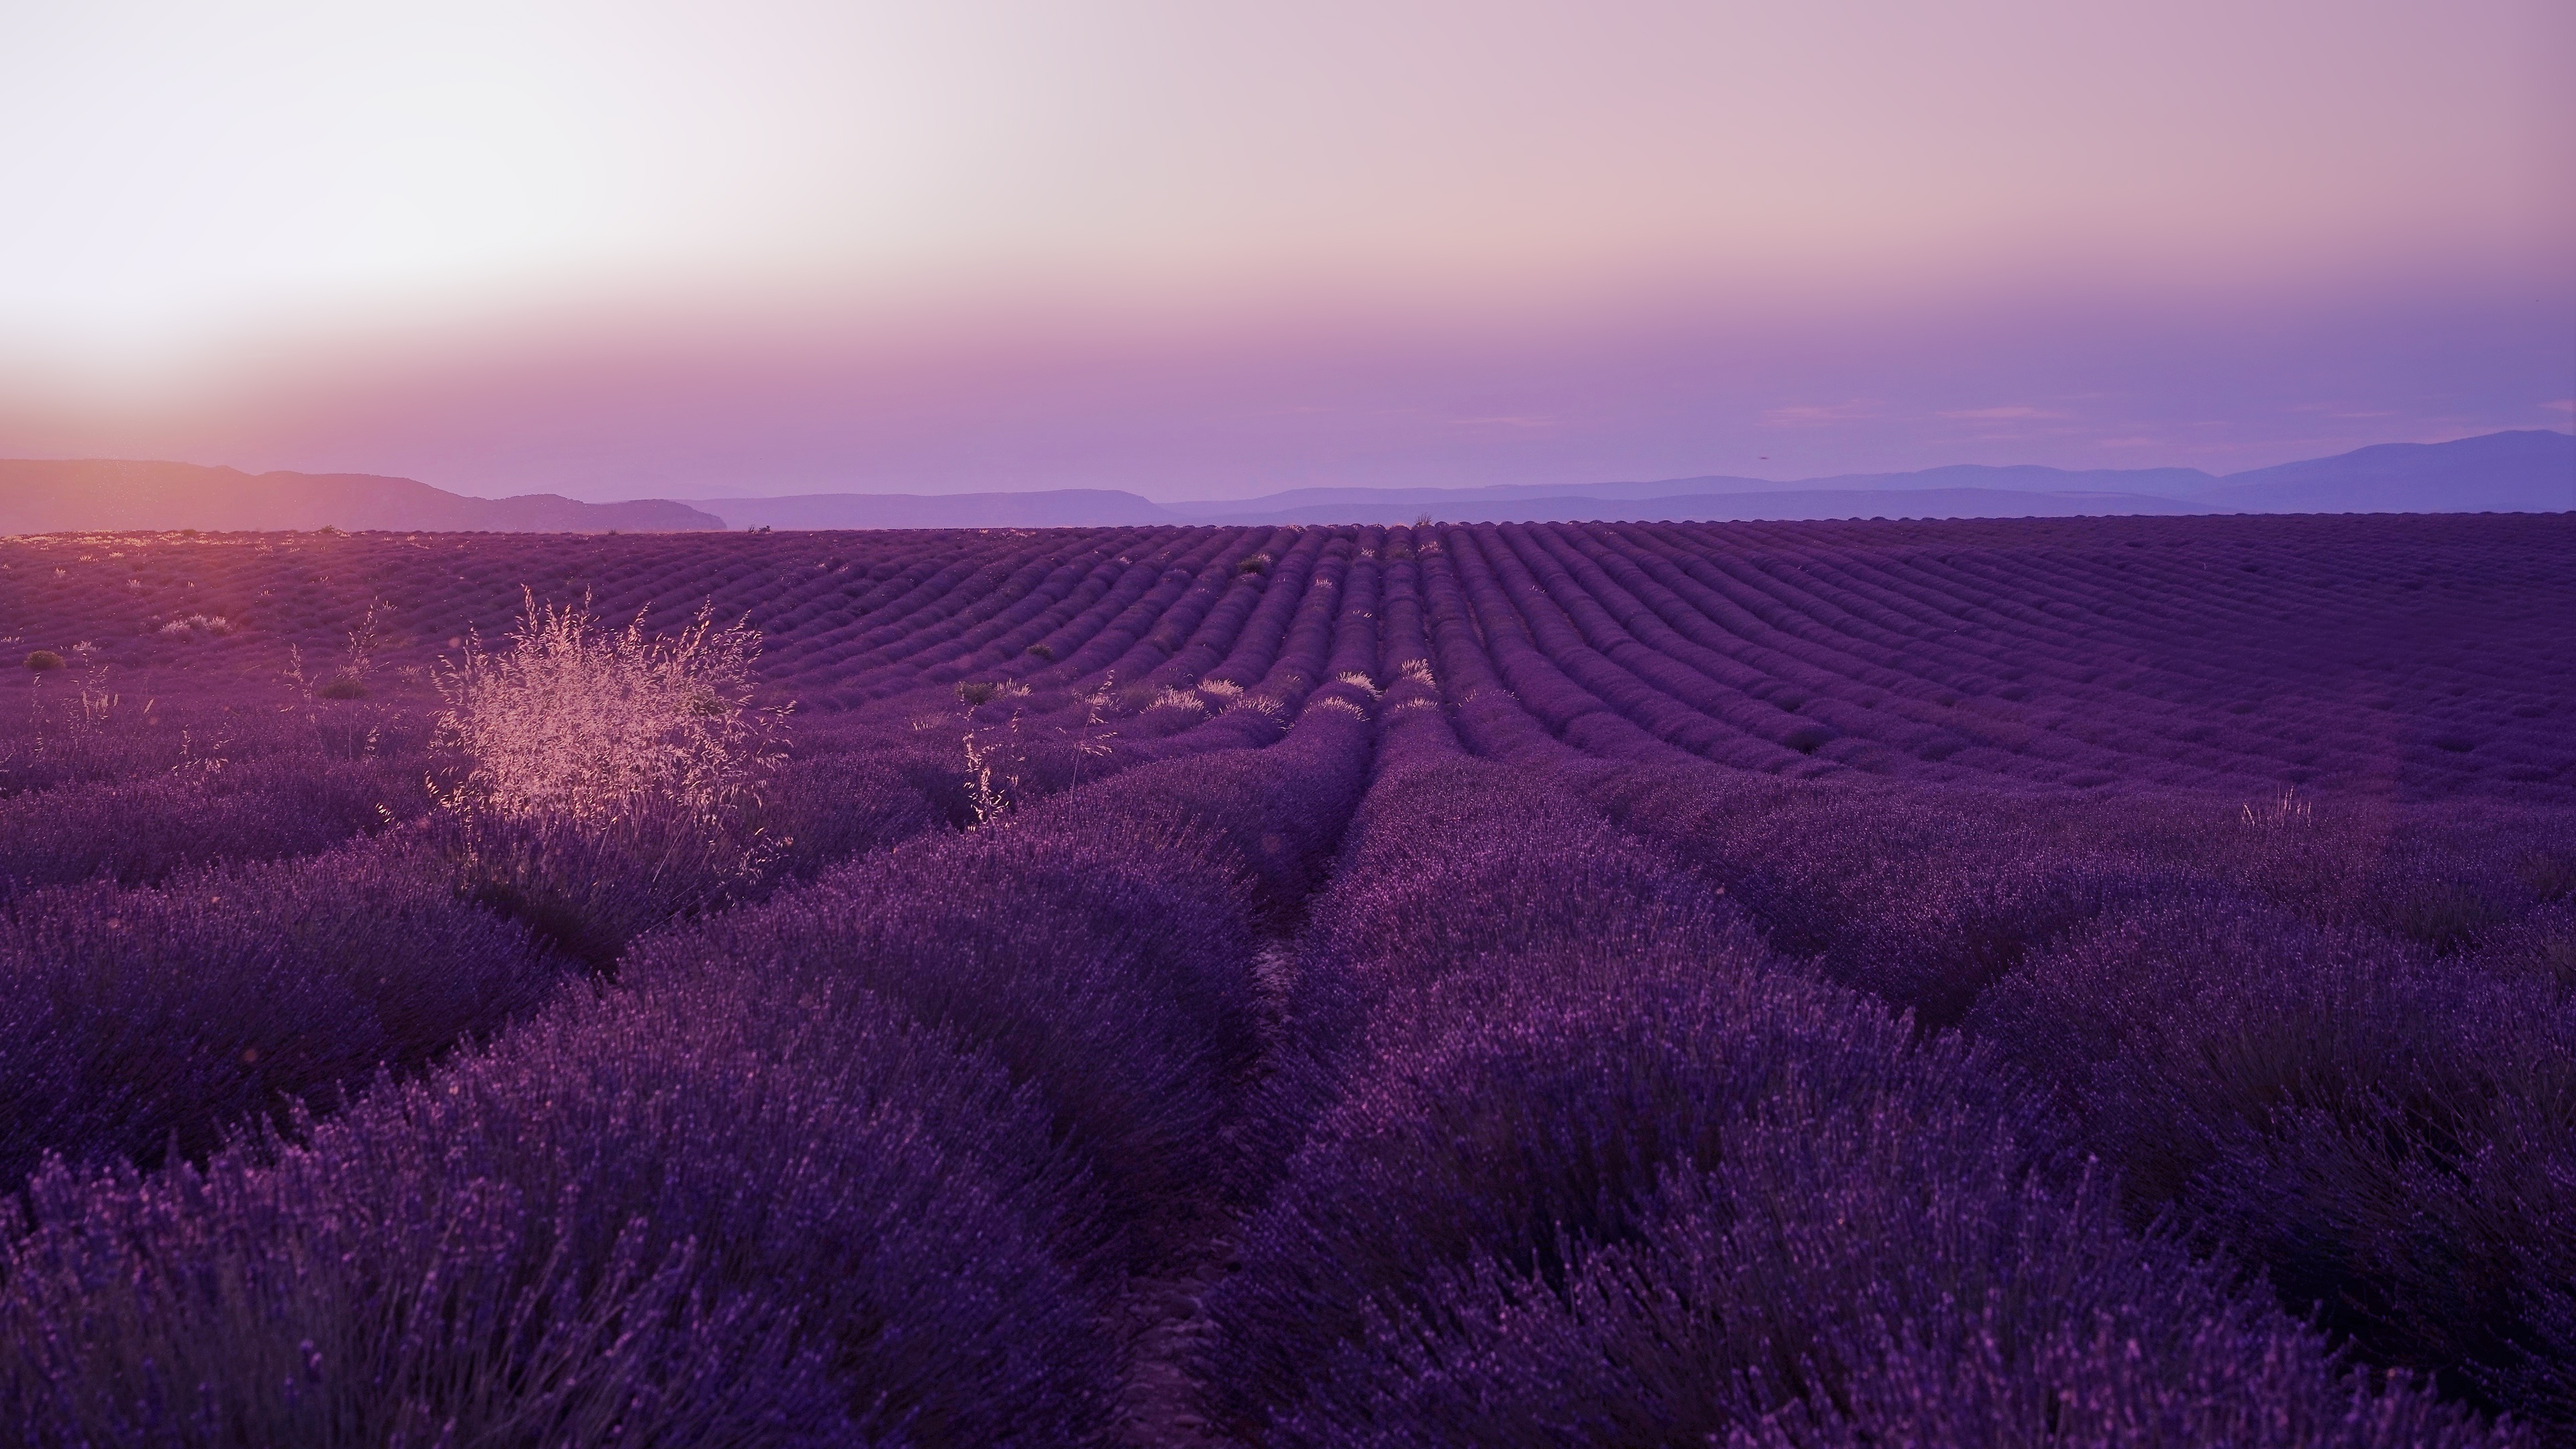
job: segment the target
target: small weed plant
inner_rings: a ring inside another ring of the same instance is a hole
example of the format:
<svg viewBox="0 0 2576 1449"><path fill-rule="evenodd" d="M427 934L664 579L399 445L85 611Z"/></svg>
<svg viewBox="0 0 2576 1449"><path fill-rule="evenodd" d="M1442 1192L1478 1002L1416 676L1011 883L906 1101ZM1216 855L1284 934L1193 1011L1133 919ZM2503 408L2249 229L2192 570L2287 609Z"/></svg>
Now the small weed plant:
<svg viewBox="0 0 2576 1449"><path fill-rule="evenodd" d="M373 668L373 657L381 641L381 620L386 605L380 600L370 602L364 615L349 633L346 655L341 669L315 692L322 698L342 701L366 698L370 692L366 681Z"/></svg>
<svg viewBox="0 0 2576 1449"><path fill-rule="evenodd" d="M2241 808L2244 824L2260 830L2275 831L2306 828L2313 823L2313 806L2310 800L2297 794L2295 787L2283 787L2269 803L2261 806L2249 802Z"/></svg>
<svg viewBox="0 0 2576 1449"><path fill-rule="evenodd" d="M1021 739L1019 718L1015 715L1001 725L980 730L969 730L961 740L966 766L967 797L974 814L976 829L992 827L1002 823L1032 786L1029 757Z"/></svg>

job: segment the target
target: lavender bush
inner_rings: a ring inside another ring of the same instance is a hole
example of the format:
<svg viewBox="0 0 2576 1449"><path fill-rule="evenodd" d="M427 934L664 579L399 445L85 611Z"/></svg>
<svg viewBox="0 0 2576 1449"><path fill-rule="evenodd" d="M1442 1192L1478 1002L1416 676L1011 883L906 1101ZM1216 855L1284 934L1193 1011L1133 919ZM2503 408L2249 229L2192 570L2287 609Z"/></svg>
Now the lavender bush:
<svg viewBox="0 0 2576 1449"><path fill-rule="evenodd" d="M93 885L36 890L0 908L0 973L11 985L0 1007L0 1184L22 1183L47 1152L80 1162L201 1155L249 1119L287 1109L300 1097L325 1098L381 1068L416 1068L463 1038L492 1031L546 997L561 970L520 928L454 898L415 852L365 844L301 861L196 869L152 889Z"/></svg>
<svg viewBox="0 0 2576 1449"><path fill-rule="evenodd" d="M1435 1275L1420 1307L1371 1313L1366 1331L1337 1351L1268 1441L1301 1445L1397 1445L1450 1438L1501 1446L1645 1446L1685 1440L1773 1448L1897 1443L2463 1445L2517 1442L2411 1386L2348 1371L2317 1337L2174 1243L2136 1240L2093 1184L2055 1191L2028 1176L2023 1145L1995 1134L1983 1114L1913 1094L1855 1109L1818 1108L1794 1091L1749 1110L1726 1130L1713 1173L1667 1172L1629 1242L1579 1249L1555 1278L1482 1259Z"/></svg>
<svg viewBox="0 0 2576 1449"><path fill-rule="evenodd" d="M2134 908L2104 920L2031 964L1982 1003L1976 1026L2031 1062L2085 1113L2091 1138L2121 1168L2141 1212L2175 1205L2194 1230L2267 1271L2287 1303L2316 1310L2378 1361L2444 1377L2451 1388L2536 1420L2568 1424L2575 1342L2566 1338L2569 1227L2576 1219L2576 1030L2553 985L2465 970L2365 927L2325 933L2258 905L2207 895Z"/></svg>
<svg viewBox="0 0 2576 1449"><path fill-rule="evenodd" d="M623 965L621 979L647 991L751 966L806 991L868 989L996 1058L1017 1082L1030 1084L1104 1184L1118 1219L1149 1242L1195 1215L1223 1163L1216 1133L1259 1053L1245 883L1203 837L1184 833L1123 839L1022 829L917 844L855 862L756 908L718 915L689 930L646 939Z"/></svg>
<svg viewBox="0 0 2576 1449"><path fill-rule="evenodd" d="M0 1403L15 1422L58 1425L62 1443L135 1434L164 1442L798 1443L1053 1444L1088 1442L1100 1433L1106 1365L1087 1296L1047 1247L1061 1227L1044 1123L995 1071L865 999L844 999L814 1018L709 991L593 1001L580 995L489 1051L376 1095L336 1119L229 1151L200 1171L81 1180L57 1168L34 1187L32 1228L10 1246L0 1311L15 1327Z"/></svg>
<svg viewBox="0 0 2576 1449"><path fill-rule="evenodd" d="M103 785L46 790L0 800L0 896L34 886L69 884L104 878L127 884L153 883L186 866L249 861L308 854L425 814L431 799L421 772L396 761L271 756L209 772L167 773Z"/></svg>

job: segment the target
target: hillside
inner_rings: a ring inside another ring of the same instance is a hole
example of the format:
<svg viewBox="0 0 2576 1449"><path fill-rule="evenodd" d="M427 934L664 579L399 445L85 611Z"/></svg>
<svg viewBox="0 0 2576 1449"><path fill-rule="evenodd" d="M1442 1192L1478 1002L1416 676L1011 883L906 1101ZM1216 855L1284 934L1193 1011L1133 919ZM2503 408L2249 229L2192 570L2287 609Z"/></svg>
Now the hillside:
<svg viewBox="0 0 2576 1449"><path fill-rule="evenodd" d="M983 493L944 495L874 494L847 493L757 498L691 500L689 506L722 518L728 527L803 529L1112 526L1182 521L1183 515L1135 494L1114 490L1066 489L1018 493Z"/></svg>
<svg viewBox="0 0 2576 1449"><path fill-rule="evenodd" d="M2392 444L2369 447L2330 458L2297 462L2230 475L2218 486L2195 495L2198 500L2230 510L2266 512L2552 512L2576 509L2576 436L2540 429L2491 434L2439 444Z"/></svg>
<svg viewBox="0 0 2576 1449"><path fill-rule="evenodd" d="M1359 501L1284 507L1247 506L1197 521L1230 524L1397 524L1426 515L1446 523L1489 523L1523 521L1787 521L1884 518L1978 519L2174 515L2228 511L2137 493L2024 491L1998 488L1932 487L1926 488L1806 489L1690 494L1629 499L1571 494L1419 501Z"/></svg>
<svg viewBox="0 0 2576 1449"><path fill-rule="evenodd" d="M1582 499L1586 508L1601 500L1671 502L1721 496L1747 500L1759 496L1898 491L1968 490L1988 492L2126 495L2180 499L2219 483L2218 477L2193 469L2066 470L2032 465L1999 466L1961 464L1897 473L1836 475L1789 481L1720 475L1578 484L1496 485L1468 488L1303 488L1237 501L1176 502L1164 506L1191 519L1229 517L1242 511L1289 510L1340 504L1452 508L1498 502L1528 507ZM1797 518L1806 514L1760 514L1764 517Z"/></svg>
<svg viewBox="0 0 2576 1449"><path fill-rule="evenodd" d="M2576 509L2576 437L2548 431L2521 431L2435 444L2391 444L2222 477L2188 468L2069 470L2038 466L1949 465L1900 473L1835 475L1787 482L1721 475L1592 483L1432 488L1313 487L1246 498L1156 502L1125 491L1074 489L952 495L837 493L784 498L698 499L691 504L737 527L807 528L1120 526L1156 523L1253 524L1395 524L1424 517L1451 522L1654 520L1683 521L2121 516L2238 513L2330 513L2555 512Z"/></svg>
<svg viewBox="0 0 2576 1449"><path fill-rule="evenodd" d="M1838 475L1787 482L1717 475L1656 480L1457 488L1300 488L1250 498L1159 502L1119 489L1056 489L940 495L848 492L784 496L588 503L550 494L488 499L450 493L410 479L352 474L262 473L178 463L106 461L0 461L0 534L99 529L301 530L315 528L521 532L1099 527L1169 524L1397 524L1426 516L1443 522L1572 521L1694 521L2131 516L2239 513L2562 512L2576 509L2576 436L2530 429L2433 444L2388 444L2221 477L2187 468L2065 470L2038 466L1951 465L1900 473Z"/></svg>
<svg viewBox="0 0 2576 1449"><path fill-rule="evenodd" d="M591 504L547 493L491 500L454 494L410 479L359 474L244 473L236 469L183 463L112 460L0 460L0 535L119 529L234 531L308 530L329 525L348 530L535 532L680 531L724 527L718 518L665 499Z"/></svg>

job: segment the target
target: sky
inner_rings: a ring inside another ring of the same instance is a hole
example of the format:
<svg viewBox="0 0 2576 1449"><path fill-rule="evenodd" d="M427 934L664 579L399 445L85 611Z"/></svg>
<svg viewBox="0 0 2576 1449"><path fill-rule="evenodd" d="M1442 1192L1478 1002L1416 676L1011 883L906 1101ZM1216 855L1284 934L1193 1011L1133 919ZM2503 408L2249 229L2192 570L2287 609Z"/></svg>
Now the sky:
<svg viewBox="0 0 2576 1449"><path fill-rule="evenodd" d="M1161 499L1238 497L1290 487L1574 482L1723 474L1780 479L1969 462L2238 470L2362 446L2576 422L2576 7L2554 0L1678 4L950 0L937 4L521 0L396 7L253 0L89 0L0 12L0 457L113 456L410 476L462 492L621 497L1118 486Z"/></svg>

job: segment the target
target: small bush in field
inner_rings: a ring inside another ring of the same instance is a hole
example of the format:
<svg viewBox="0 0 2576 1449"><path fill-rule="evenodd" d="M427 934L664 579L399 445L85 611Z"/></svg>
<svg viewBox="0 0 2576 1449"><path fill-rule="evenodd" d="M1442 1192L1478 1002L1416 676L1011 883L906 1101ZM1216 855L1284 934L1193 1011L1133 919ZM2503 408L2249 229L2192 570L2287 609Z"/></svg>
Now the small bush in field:
<svg viewBox="0 0 2576 1449"><path fill-rule="evenodd" d="M759 635L742 624L717 630L706 610L674 637L647 636L639 620L611 633L581 608L538 604L530 595L509 651L494 653L470 639L463 661L441 670L440 742L462 762L463 774L443 798L440 825L469 892L532 923L575 953L602 965L638 930L721 901L761 873L779 846L755 825L760 788L780 760L783 712L754 704L751 672Z"/></svg>
<svg viewBox="0 0 2576 1449"><path fill-rule="evenodd" d="M194 639L201 633L208 636L226 636L234 631L234 625L225 617L198 614L171 620L161 626L157 632L162 637L173 639Z"/></svg>
<svg viewBox="0 0 2576 1449"><path fill-rule="evenodd" d="M965 681L957 684L956 693L959 701L971 707L988 702L996 696L999 690L998 683L986 681Z"/></svg>
<svg viewBox="0 0 2576 1449"><path fill-rule="evenodd" d="M353 676L340 675L323 684L316 692L320 698L338 700L352 700L366 698L369 692L364 683Z"/></svg>
<svg viewBox="0 0 2576 1449"><path fill-rule="evenodd" d="M0 976L10 987L0 1011L0 1192L15 1191L50 1152L77 1163L129 1158L148 1167L170 1152L194 1158L216 1147L226 1130L304 1096L318 1099L383 1067L418 1068L464 1036L490 1031L534 1005L550 989L555 972L524 930L462 903L404 853L367 843L307 860L219 865L178 872L158 888L120 887L101 881L29 891L0 909Z"/></svg>
<svg viewBox="0 0 2576 1449"><path fill-rule="evenodd" d="M530 594L508 653L490 653L469 639L463 661L441 672L441 737L471 765L456 797L460 807L506 816L546 816L605 825L643 801L677 803L716 816L741 804L778 759L779 713L753 704L751 670L759 635L743 625L717 630L706 610L675 637L647 637L639 618L618 632L607 632L583 609L538 604Z"/></svg>
<svg viewBox="0 0 2576 1449"><path fill-rule="evenodd" d="M24 662L26 668L35 672L44 672L58 670L64 667L64 660L59 654L46 650L36 650L27 655Z"/></svg>

